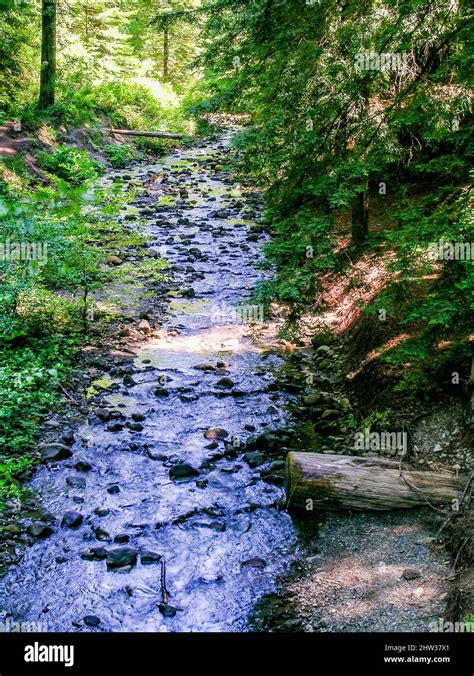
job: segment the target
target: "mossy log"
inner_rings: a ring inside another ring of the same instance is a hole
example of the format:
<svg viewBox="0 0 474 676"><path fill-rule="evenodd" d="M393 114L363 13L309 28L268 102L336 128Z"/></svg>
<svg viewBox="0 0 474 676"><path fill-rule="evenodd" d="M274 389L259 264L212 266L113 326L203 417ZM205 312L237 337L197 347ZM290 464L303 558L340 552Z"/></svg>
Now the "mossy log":
<svg viewBox="0 0 474 676"><path fill-rule="evenodd" d="M451 504L456 508L455 500L460 500L467 482L466 477L458 477L447 472L425 471L408 468L404 463L401 475L399 461L375 457L363 457L305 452L290 452L287 459L285 482L288 509L318 510L385 510L415 507L426 505Z"/></svg>

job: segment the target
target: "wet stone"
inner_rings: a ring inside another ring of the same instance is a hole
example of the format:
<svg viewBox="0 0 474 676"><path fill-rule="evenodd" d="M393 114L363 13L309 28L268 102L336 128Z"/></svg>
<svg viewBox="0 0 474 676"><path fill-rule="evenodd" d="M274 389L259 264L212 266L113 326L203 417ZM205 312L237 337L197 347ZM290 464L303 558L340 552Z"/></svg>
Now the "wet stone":
<svg viewBox="0 0 474 676"><path fill-rule="evenodd" d="M261 465L265 462L265 458L264 454L257 451L249 451L244 454L244 459L248 464L250 468L255 468Z"/></svg>
<svg viewBox="0 0 474 676"><path fill-rule="evenodd" d="M199 475L199 471L190 465L186 463L183 463L174 465L170 468L169 473L170 478L174 480L182 480L189 479L195 477Z"/></svg>
<svg viewBox="0 0 474 676"><path fill-rule="evenodd" d="M241 563L241 567L244 568L254 568L261 569L265 568L267 564L265 560L259 557L255 557L250 559L249 559Z"/></svg>
<svg viewBox="0 0 474 676"><path fill-rule="evenodd" d="M220 379L214 385L219 388L229 389L233 387L235 383L232 379L227 377L224 377Z"/></svg>
<svg viewBox="0 0 474 676"><path fill-rule="evenodd" d="M56 461L66 459L72 456L72 452L69 447L64 444L56 443L51 443L40 446L41 459L45 462Z"/></svg>
<svg viewBox="0 0 474 676"><path fill-rule="evenodd" d="M151 550L143 547L140 551L140 560L142 565L149 565L157 563L161 560L162 556L159 554Z"/></svg>
<svg viewBox="0 0 474 676"><path fill-rule="evenodd" d="M129 542L130 540L130 535L126 534L116 534L118 535L114 536L113 540L115 543L124 544Z"/></svg>
<svg viewBox="0 0 474 676"><path fill-rule="evenodd" d="M66 479L66 483L70 486L74 488L83 489L86 487L86 480L82 477L81 477L73 475L72 476L68 476Z"/></svg>
<svg viewBox="0 0 474 676"><path fill-rule="evenodd" d="M75 469L80 472L88 472L92 470L92 465L86 461L80 460L75 463L74 466Z"/></svg>
<svg viewBox="0 0 474 676"><path fill-rule="evenodd" d="M115 569L129 569L135 565L137 560L137 549L132 547L124 547L122 548L112 549L107 552L106 562L108 568Z"/></svg>
<svg viewBox="0 0 474 676"><path fill-rule="evenodd" d="M115 422L107 426L107 430L111 432L118 432L124 429L124 424L117 422Z"/></svg>
<svg viewBox="0 0 474 676"><path fill-rule="evenodd" d="M180 609L164 603L159 603L158 607L161 613L164 617L175 617L177 613Z"/></svg>
<svg viewBox="0 0 474 676"><path fill-rule="evenodd" d="M66 430L68 431L64 432L61 438L64 444L69 446L73 444L75 440L74 433L70 430Z"/></svg>
<svg viewBox="0 0 474 676"><path fill-rule="evenodd" d="M53 528L49 524L42 522L38 521L32 523L27 530L29 534L35 538L42 539L49 537L53 532Z"/></svg>
<svg viewBox="0 0 474 676"><path fill-rule="evenodd" d="M78 512L72 511L67 511L63 516L61 523L61 527L72 528L78 528L82 524L83 520L83 515Z"/></svg>
<svg viewBox="0 0 474 676"><path fill-rule="evenodd" d="M127 428L131 430L131 431L135 431L139 432L143 430L144 428L142 424L138 422L130 422L126 424Z"/></svg>
<svg viewBox="0 0 474 676"><path fill-rule="evenodd" d="M85 560L95 561L104 560L107 556L107 550L102 547L96 547L85 551L80 554L80 557Z"/></svg>
<svg viewBox="0 0 474 676"><path fill-rule="evenodd" d="M211 440L224 439L229 436L229 432L222 428L212 428L203 433L206 439Z"/></svg>

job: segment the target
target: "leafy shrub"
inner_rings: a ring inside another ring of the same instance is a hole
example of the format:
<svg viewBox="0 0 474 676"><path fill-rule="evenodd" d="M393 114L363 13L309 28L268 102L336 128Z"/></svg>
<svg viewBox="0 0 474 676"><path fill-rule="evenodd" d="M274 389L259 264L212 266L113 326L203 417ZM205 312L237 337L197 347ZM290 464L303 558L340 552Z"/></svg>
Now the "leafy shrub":
<svg viewBox="0 0 474 676"><path fill-rule="evenodd" d="M104 165L90 157L89 153L76 147L62 146L53 153L49 153L42 151L37 152L37 158L40 162L42 166L59 178L63 179L73 186L78 186L89 180L97 177L105 171Z"/></svg>
<svg viewBox="0 0 474 676"><path fill-rule="evenodd" d="M132 160L135 155L135 151L132 145L126 144L109 144L102 148L102 152L114 168L124 168Z"/></svg>

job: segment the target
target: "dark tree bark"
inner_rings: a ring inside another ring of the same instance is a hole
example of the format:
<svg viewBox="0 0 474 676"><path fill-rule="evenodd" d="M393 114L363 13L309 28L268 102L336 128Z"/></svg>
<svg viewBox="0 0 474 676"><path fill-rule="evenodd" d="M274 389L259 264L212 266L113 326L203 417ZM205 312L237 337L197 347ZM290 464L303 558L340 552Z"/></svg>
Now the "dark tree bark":
<svg viewBox="0 0 474 676"><path fill-rule="evenodd" d="M56 28L57 0L42 0L42 32L41 55L40 89L39 98L39 108L44 109L53 104L55 97L56 63Z"/></svg>
<svg viewBox="0 0 474 676"><path fill-rule="evenodd" d="M164 81L169 81L169 30L168 26L165 26L163 34L163 77Z"/></svg>
<svg viewBox="0 0 474 676"><path fill-rule="evenodd" d="M357 194L352 209L352 240L354 244L359 244L363 243L367 236L368 232L369 213L368 204L368 185L365 189Z"/></svg>

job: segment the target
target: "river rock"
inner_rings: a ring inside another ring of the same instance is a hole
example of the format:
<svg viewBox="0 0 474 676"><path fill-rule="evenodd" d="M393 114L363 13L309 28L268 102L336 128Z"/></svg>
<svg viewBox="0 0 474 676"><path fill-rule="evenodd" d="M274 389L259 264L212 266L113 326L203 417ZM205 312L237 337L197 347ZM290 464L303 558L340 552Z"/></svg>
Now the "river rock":
<svg viewBox="0 0 474 676"><path fill-rule="evenodd" d="M146 548L142 548L140 551L140 560L143 565L149 565L154 563L158 563L161 560L162 556L155 552Z"/></svg>
<svg viewBox="0 0 474 676"><path fill-rule="evenodd" d="M80 557L85 560L96 561L100 560L104 560L107 556L107 550L102 547L94 547L90 549L80 553Z"/></svg>
<svg viewBox="0 0 474 676"><path fill-rule="evenodd" d="M209 440L225 439L229 436L229 432L222 428L212 428L204 432L204 437Z"/></svg>
<svg viewBox="0 0 474 676"><path fill-rule="evenodd" d="M133 377L129 374L125 374L122 381L124 386L128 387L132 387L136 385L137 384Z"/></svg>
<svg viewBox="0 0 474 676"><path fill-rule="evenodd" d="M40 446L41 457L44 462L48 462L61 460L66 459L72 456L72 452L69 447L64 444L58 443L51 443L49 444L44 444Z"/></svg>
<svg viewBox="0 0 474 676"><path fill-rule="evenodd" d="M73 476L68 476L66 479L66 483L70 486L74 488L83 489L86 487L86 481L83 477L72 475Z"/></svg>
<svg viewBox="0 0 474 676"><path fill-rule="evenodd" d="M172 480L180 480L189 479L195 477L199 475L199 471L190 465L186 463L183 463L172 466L169 471L169 475Z"/></svg>
<svg viewBox="0 0 474 676"><path fill-rule="evenodd" d="M23 527L19 524L15 523L10 523L2 527L2 532L7 534L13 537L20 535L23 531Z"/></svg>
<svg viewBox="0 0 474 676"><path fill-rule="evenodd" d="M216 387L225 389L229 389L233 387L235 383L234 382L231 378L227 377L223 377L218 380L215 384Z"/></svg>
<svg viewBox="0 0 474 676"><path fill-rule="evenodd" d="M200 397L196 394L181 394L180 396L180 400L184 403L191 403L197 401Z"/></svg>
<svg viewBox="0 0 474 676"><path fill-rule="evenodd" d="M74 443L75 439L74 433L70 430L66 430L63 434L61 438L63 443L66 445L70 446Z"/></svg>
<svg viewBox="0 0 474 676"><path fill-rule="evenodd" d="M34 537L39 539L43 539L50 536L53 532L53 528L48 524L40 521L36 521L29 526L27 530L30 535Z"/></svg>
<svg viewBox="0 0 474 676"><path fill-rule="evenodd" d="M113 484L109 486L106 489L109 494L118 494L120 491L120 486L117 484Z"/></svg>
<svg viewBox="0 0 474 676"><path fill-rule="evenodd" d="M107 430L111 432L118 432L122 430L123 430L124 426L125 425L119 422L114 422L107 426Z"/></svg>
<svg viewBox="0 0 474 676"><path fill-rule="evenodd" d="M146 334L150 333L151 329L150 323L145 319L143 319L139 322L138 326L138 330Z"/></svg>
<svg viewBox="0 0 474 676"><path fill-rule="evenodd" d="M102 408L98 408L100 409L96 409L95 414L98 418L104 422L108 422L110 419L110 415L111 415L109 410Z"/></svg>
<svg viewBox="0 0 474 676"><path fill-rule="evenodd" d="M160 603L159 602L158 607L161 613L164 617L175 617L177 613L180 609L164 603Z"/></svg>
<svg viewBox="0 0 474 676"><path fill-rule="evenodd" d="M124 547L108 550L106 559L107 567L111 569L131 569L136 564L137 558L137 549L132 547Z"/></svg>
<svg viewBox="0 0 474 676"><path fill-rule="evenodd" d="M92 470L92 465L86 461L82 460L78 460L74 465L74 467L77 471L82 472L88 472Z"/></svg>
<svg viewBox="0 0 474 676"><path fill-rule="evenodd" d="M257 451L249 451L244 454L244 459L248 464L251 468L255 468L261 465L265 462L265 456L261 453Z"/></svg>
<svg viewBox="0 0 474 676"><path fill-rule="evenodd" d="M263 569L267 565L265 560L259 557L256 557L249 559L241 563L241 567L243 568L247 567Z"/></svg>
<svg viewBox="0 0 474 676"><path fill-rule="evenodd" d="M143 430L144 428L142 424L138 422L129 422L125 425L132 431L136 431L139 432Z"/></svg>
<svg viewBox="0 0 474 676"><path fill-rule="evenodd" d="M194 369L204 371L215 371L216 369L216 365L215 367L212 363L208 363L206 362L204 363L200 363L193 366Z"/></svg>
<svg viewBox="0 0 474 676"><path fill-rule="evenodd" d="M128 543L130 539L130 535L125 533L121 533L123 534L117 534L113 539L114 542L119 544L123 544Z"/></svg>
<svg viewBox="0 0 474 676"><path fill-rule="evenodd" d="M123 261L120 257L113 255L111 255L106 258L106 263L110 266L117 266L121 265Z"/></svg>
<svg viewBox="0 0 474 676"><path fill-rule="evenodd" d="M321 402L322 401L322 397L320 393L310 393L303 398L303 404L306 406L312 406Z"/></svg>
<svg viewBox="0 0 474 676"><path fill-rule="evenodd" d="M325 409L321 414L321 419L333 418L338 416L339 415L339 411L335 409Z"/></svg>
<svg viewBox="0 0 474 676"><path fill-rule="evenodd" d="M101 622L100 618L94 615L88 615L90 616L85 616L83 619L84 623L86 626L95 627L99 626Z"/></svg>
<svg viewBox="0 0 474 676"><path fill-rule="evenodd" d="M158 461L166 462L168 460L168 456L165 454L157 450L149 449L148 449L146 453L147 455L151 460Z"/></svg>
<svg viewBox="0 0 474 676"><path fill-rule="evenodd" d="M179 295L182 297L191 298L195 296L195 290L191 287L185 287L179 290Z"/></svg>
<svg viewBox="0 0 474 676"><path fill-rule="evenodd" d="M61 527L73 528L77 528L82 524L83 520L83 515L78 512L72 511L67 511L63 516L61 523Z"/></svg>

